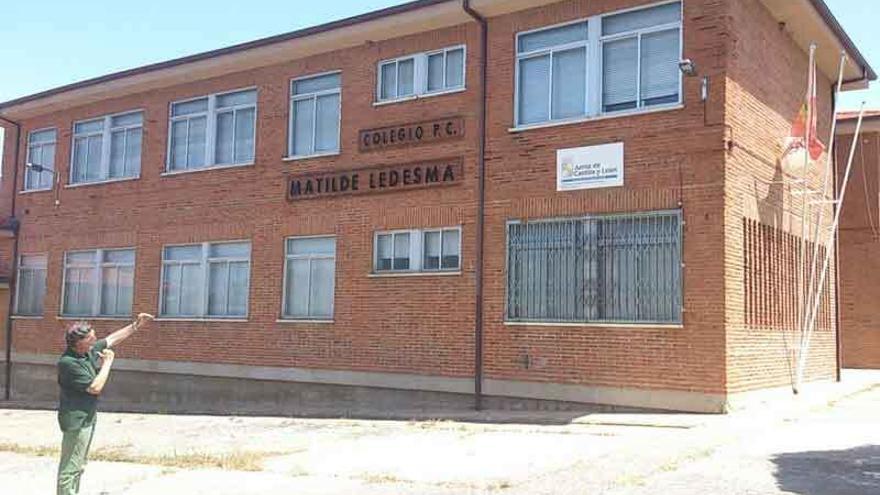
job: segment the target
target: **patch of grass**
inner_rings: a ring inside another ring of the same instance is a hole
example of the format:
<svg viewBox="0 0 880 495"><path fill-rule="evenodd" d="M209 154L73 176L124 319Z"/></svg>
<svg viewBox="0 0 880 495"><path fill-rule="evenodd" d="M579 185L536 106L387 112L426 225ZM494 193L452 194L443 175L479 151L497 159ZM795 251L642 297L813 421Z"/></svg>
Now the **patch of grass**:
<svg viewBox="0 0 880 495"><path fill-rule="evenodd" d="M4 443L0 443L0 451L41 457L54 456L60 456L60 448L56 447L34 446L25 446L16 444Z"/></svg>
<svg viewBox="0 0 880 495"><path fill-rule="evenodd" d="M401 479L391 474L385 473L377 474L369 473L359 477L368 483L378 484L385 483L408 483L409 481Z"/></svg>
<svg viewBox="0 0 880 495"><path fill-rule="evenodd" d="M263 459L279 454L272 452L236 452L218 454L203 452L194 452L157 455L140 455L129 453L126 447L101 447L90 452L89 459L95 461L120 462L153 465L169 468L196 469L203 468L217 468L225 470L250 471L261 471ZM29 446L6 443L0 443L0 451L43 457L56 457L60 455L59 447Z"/></svg>

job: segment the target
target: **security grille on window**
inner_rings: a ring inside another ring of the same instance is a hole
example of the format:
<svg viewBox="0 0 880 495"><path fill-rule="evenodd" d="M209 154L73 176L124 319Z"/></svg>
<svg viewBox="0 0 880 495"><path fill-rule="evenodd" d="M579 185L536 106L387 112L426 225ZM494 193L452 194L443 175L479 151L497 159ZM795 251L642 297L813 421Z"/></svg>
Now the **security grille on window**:
<svg viewBox="0 0 880 495"><path fill-rule="evenodd" d="M163 249L162 293L160 315L167 317L201 318L206 317L220 318L241 317L247 316L248 304L249 279L251 247L250 242L226 242L176 246L168 246Z"/></svg>
<svg viewBox="0 0 880 495"><path fill-rule="evenodd" d="M19 264L16 278L17 282L16 295L15 314L23 316L41 316L43 312L43 306L46 289L46 277L47 255L24 255L19 257Z"/></svg>
<svg viewBox="0 0 880 495"><path fill-rule="evenodd" d="M284 292L283 317L289 319L332 319L335 284L335 269L336 243L334 237L305 237L301 238L291 238L286 241L285 281Z"/></svg>
<svg viewBox="0 0 880 495"><path fill-rule="evenodd" d="M28 142L27 163L42 166L45 170L38 172L30 167L26 167L24 182L24 190L42 190L51 188L54 174L54 162L56 146L56 129L47 129L49 130L36 131L29 133Z"/></svg>
<svg viewBox="0 0 880 495"><path fill-rule="evenodd" d="M379 64L378 88L378 101L390 101L415 96L456 90L464 87L465 49L462 45L429 52L409 55L397 59L384 61Z"/></svg>
<svg viewBox="0 0 880 495"><path fill-rule="evenodd" d="M65 254L62 314L66 316L117 316L130 315L132 310L135 253L133 249L115 249L109 250L100 249L96 250L69 252Z"/></svg>
<svg viewBox="0 0 880 495"><path fill-rule="evenodd" d="M171 104L168 171L184 171L216 166L249 164L254 160L255 124L257 90L247 90L208 96Z"/></svg>
<svg viewBox="0 0 880 495"><path fill-rule="evenodd" d="M680 72L678 65L681 53L680 46L681 12L680 3L673 3L637 11L604 17L602 23L603 90L602 96L604 112L609 112L648 107L679 102Z"/></svg>
<svg viewBox="0 0 880 495"><path fill-rule="evenodd" d="M296 157L335 153L339 151L340 104L341 98L340 73L324 75L294 80L291 85L289 156Z"/></svg>
<svg viewBox="0 0 880 495"><path fill-rule="evenodd" d="M460 228L455 228L442 229L412 230L377 233L375 239L374 272L379 273L434 271L456 271L460 269Z"/></svg>
<svg viewBox="0 0 880 495"><path fill-rule="evenodd" d="M681 2L673 2L649 8L599 16L559 26L521 33L517 37L517 65L515 119L517 127L556 122L562 122L614 112L678 104L680 100L680 74L678 63L681 57Z"/></svg>
<svg viewBox="0 0 880 495"><path fill-rule="evenodd" d="M602 215L576 219L508 224L508 283L507 318L512 321L583 323L680 323L682 294L681 281L681 214L677 211L622 215Z"/></svg>
<svg viewBox="0 0 880 495"><path fill-rule="evenodd" d="M124 114L107 116L74 124L72 163L70 182L73 184L103 181L138 176L140 172L143 116L142 112L131 112Z"/></svg>

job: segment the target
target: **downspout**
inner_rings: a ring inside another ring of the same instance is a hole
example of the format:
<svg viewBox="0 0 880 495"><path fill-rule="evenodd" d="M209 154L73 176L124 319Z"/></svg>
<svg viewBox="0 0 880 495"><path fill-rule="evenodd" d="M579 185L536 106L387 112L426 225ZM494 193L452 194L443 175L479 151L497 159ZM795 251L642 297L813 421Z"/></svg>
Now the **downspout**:
<svg viewBox="0 0 880 495"><path fill-rule="evenodd" d="M483 393L482 389L483 371L483 278L484 244L485 204L485 163L487 96L487 40L488 28L486 19L472 8L469 0L462 0L462 9L480 25L480 98L478 161L477 165L478 179L478 206L477 219L475 269L475 344L474 388L475 410L483 410Z"/></svg>
<svg viewBox="0 0 880 495"><path fill-rule="evenodd" d="M13 168L11 192L11 218L14 239L13 244L13 254L10 267L9 288L9 296L6 327L5 372L5 395L4 400L9 401L11 397L12 358L11 354L13 333L12 329L16 284L19 242L18 234L19 226L15 213L15 206L17 195L17 179L19 167L21 135L21 127L19 123L0 116L0 119L16 127L14 155L12 162ZM5 149L1 149L0 153L4 153ZM7 141L7 138L4 142L4 148Z"/></svg>

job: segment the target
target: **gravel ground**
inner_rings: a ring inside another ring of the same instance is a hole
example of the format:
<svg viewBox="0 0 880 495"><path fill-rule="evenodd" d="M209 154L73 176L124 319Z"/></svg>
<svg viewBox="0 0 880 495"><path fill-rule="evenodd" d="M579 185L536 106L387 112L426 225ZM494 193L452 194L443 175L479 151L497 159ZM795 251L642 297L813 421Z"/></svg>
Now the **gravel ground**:
<svg viewBox="0 0 880 495"><path fill-rule="evenodd" d="M100 413L93 450L95 456L84 473L83 494L368 494L608 494L612 495L673 494L730 494L877 495L880 491L880 389L874 386L831 404L823 403L796 411L761 410L728 416L593 413L580 417L557 417L543 413L489 413L450 420L391 421L194 416ZM5 493L24 495L53 493L59 436L54 411L0 409L0 485Z"/></svg>

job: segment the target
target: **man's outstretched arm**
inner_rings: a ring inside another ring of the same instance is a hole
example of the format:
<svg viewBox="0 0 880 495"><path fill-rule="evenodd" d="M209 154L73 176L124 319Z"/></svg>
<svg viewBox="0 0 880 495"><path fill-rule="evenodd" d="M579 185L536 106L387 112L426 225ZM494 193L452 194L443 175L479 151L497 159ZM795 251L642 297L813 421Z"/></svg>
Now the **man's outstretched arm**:
<svg viewBox="0 0 880 495"><path fill-rule="evenodd" d="M140 328L154 319L152 315L145 313L140 313L134 322L112 333L106 338L108 347L113 348L115 347L126 339Z"/></svg>

